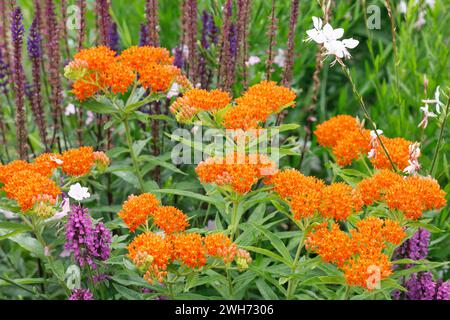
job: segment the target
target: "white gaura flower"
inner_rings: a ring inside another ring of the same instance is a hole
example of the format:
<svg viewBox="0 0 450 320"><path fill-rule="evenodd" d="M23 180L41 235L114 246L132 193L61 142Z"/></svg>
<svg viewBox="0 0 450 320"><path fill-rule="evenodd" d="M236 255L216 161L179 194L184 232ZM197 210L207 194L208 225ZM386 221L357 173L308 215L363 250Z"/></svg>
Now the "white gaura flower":
<svg viewBox="0 0 450 320"><path fill-rule="evenodd" d="M422 100L423 103L428 104L435 104L436 106L436 113L439 114L441 113L441 109L440 108L444 106L444 103L440 101L440 86L437 86L436 90L435 91L434 99L428 99Z"/></svg>
<svg viewBox="0 0 450 320"><path fill-rule="evenodd" d="M71 102L70 105L69 103L65 109L65 115L67 116L76 114L76 109L75 104L74 106Z"/></svg>
<svg viewBox="0 0 450 320"><path fill-rule="evenodd" d="M167 93L167 98L170 99L179 95L180 91L180 85L178 83L174 82L171 87Z"/></svg>
<svg viewBox="0 0 450 320"><path fill-rule="evenodd" d="M419 171L421 167L419 162L418 159L419 158L421 154L420 147L420 143L416 142L410 145L409 146L409 157L408 161L409 165L402 171L410 175L416 174Z"/></svg>
<svg viewBox="0 0 450 320"><path fill-rule="evenodd" d="M376 149L372 149L368 152L367 156L370 160L372 158L375 157L376 153Z"/></svg>
<svg viewBox="0 0 450 320"><path fill-rule="evenodd" d="M378 129L377 128L376 133L374 129L370 131L370 143L371 149L368 153L368 155L367 155L369 159L375 157L376 155L376 147L377 149L379 142L378 144L377 134L380 135L384 134L383 133L383 131Z"/></svg>
<svg viewBox="0 0 450 320"><path fill-rule="evenodd" d="M70 197L77 201L81 201L90 197L91 196L89 192L87 187L82 187L79 182L75 184L70 186L70 188L68 194Z"/></svg>
<svg viewBox="0 0 450 320"><path fill-rule="evenodd" d="M309 42L313 40L317 43L324 43L326 39L322 29L323 25L323 23L321 19L317 17L314 16L312 17L314 28L306 31L306 32L308 36L305 40L305 41Z"/></svg>
<svg viewBox="0 0 450 320"><path fill-rule="evenodd" d="M311 29L306 32L308 36L305 41L309 41L313 40L317 43L322 45L325 50L324 55L331 55L335 57L335 59L331 65L333 65L337 62L342 63L341 59L348 59L352 57L347 49L353 49L359 44L358 40L352 38L340 40L344 34L344 29L342 28L333 29L333 27L327 23L322 29L322 19L313 16L313 21L314 29Z"/></svg>
<svg viewBox="0 0 450 320"><path fill-rule="evenodd" d="M418 127L420 127L424 129L427 127L428 123L428 119L431 118L437 117L437 115L431 111L429 111L429 107L428 104L424 104L426 105L420 108L420 109L423 113L423 118L421 122L419 123Z"/></svg>
<svg viewBox="0 0 450 320"><path fill-rule="evenodd" d="M251 66L256 64L260 62L262 60L257 56L250 56L248 60L245 62L246 66Z"/></svg>
<svg viewBox="0 0 450 320"><path fill-rule="evenodd" d="M285 50L284 50L280 48L279 47L277 55L274 58L274 63L278 65L279 67L284 68L286 63L286 57Z"/></svg>

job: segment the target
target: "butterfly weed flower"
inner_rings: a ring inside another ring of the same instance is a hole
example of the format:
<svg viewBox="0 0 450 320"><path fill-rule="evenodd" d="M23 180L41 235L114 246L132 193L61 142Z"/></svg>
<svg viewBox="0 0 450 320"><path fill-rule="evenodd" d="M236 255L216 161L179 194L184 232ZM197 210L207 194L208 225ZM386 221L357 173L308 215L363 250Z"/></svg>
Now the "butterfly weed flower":
<svg viewBox="0 0 450 320"><path fill-rule="evenodd" d="M14 174L23 170L30 169L30 167L29 163L23 160L15 160L5 165L0 165L0 182L4 184L7 184L8 182Z"/></svg>
<svg viewBox="0 0 450 320"><path fill-rule="evenodd" d="M88 147L84 146L76 149L71 149L66 151L62 153L62 171L66 174L70 176L82 176L88 174L91 170L94 164L94 152L92 147Z"/></svg>
<svg viewBox="0 0 450 320"><path fill-rule="evenodd" d="M189 121L193 118L195 114L201 111L209 111L213 112L225 108L231 101L230 94L218 89L209 91L195 88L184 93L184 95L176 100L170 107L170 111L175 114L178 120L182 122L185 121Z"/></svg>
<svg viewBox="0 0 450 320"><path fill-rule="evenodd" d="M132 232L139 226L146 223L150 215L151 216L157 211L160 204L159 200L152 194L148 193L143 194L138 196L132 195L129 196L127 201L123 202L122 210L118 213L119 217L123 219L125 223Z"/></svg>
<svg viewBox="0 0 450 320"><path fill-rule="evenodd" d="M223 116L223 124L226 129L241 129L245 131L258 128L260 123L266 122L269 116L272 114L281 112L285 108L294 106L296 95L291 89L282 86L278 86L274 81L263 81L251 87L240 97L235 100L236 104L235 106L227 110Z"/></svg>
<svg viewBox="0 0 450 320"><path fill-rule="evenodd" d="M445 206L447 202L445 198L446 194L444 190L442 190L436 180L429 177L411 176L392 185L386 192L385 199L388 206L391 210L398 210L404 214L406 218L414 220L420 218L424 211L435 209L438 209Z"/></svg>
<svg viewBox="0 0 450 320"><path fill-rule="evenodd" d="M248 155L236 153L228 153L225 157L219 156L209 158L199 164L195 170L199 178L202 183L213 183L222 187L229 187L235 192L243 194L249 192L254 184L261 178L274 174L277 170L276 164L265 155L253 154Z"/></svg>
<svg viewBox="0 0 450 320"><path fill-rule="evenodd" d="M98 171L103 172L105 171L110 164L111 162L110 158L103 152L101 151L95 151L94 153L93 151L94 161L95 165Z"/></svg>
<svg viewBox="0 0 450 320"><path fill-rule="evenodd" d="M341 166L346 166L351 164L353 160L358 159L361 154L365 154L369 152L371 148L370 143L370 134L369 130L363 129L358 129L350 132L337 142L335 146L331 149L336 158L336 163Z"/></svg>
<svg viewBox="0 0 450 320"><path fill-rule="evenodd" d="M319 144L326 147L335 147L340 140L351 132L357 131L360 127L357 119L351 116L347 115L338 115L318 125L317 126L314 132L315 135Z"/></svg>
<svg viewBox="0 0 450 320"><path fill-rule="evenodd" d="M357 189L362 198L365 205L370 205L377 201L381 201L384 200L384 196L388 189L393 185L398 182L402 182L403 178L402 176L390 170L385 169L375 173L373 176L364 179L357 184Z"/></svg>
<svg viewBox="0 0 450 320"><path fill-rule="evenodd" d="M361 209L363 204L359 194L352 186L339 182L326 186L322 191L322 198L320 206L318 210L321 215L326 218L332 218L336 220L346 220L351 214L359 212Z"/></svg>
<svg viewBox="0 0 450 320"><path fill-rule="evenodd" d="M30 164L30 168L34 171L39 173L45 176L51 176L53 173L55 169L59 168L62 164L63 163L61 155L52 153L44 153L35 158L33 163Z"/></svg>
<svg viewBox="0 0 450 320"><path fill-rule="evenodd" d="M178 260L183 264L190 268L200 268L206 264L206 250L203 244L202 237L197 233L187 233L185 234L175 234L171 239L173 247L173 254L174 260Z"/></svg>
<svg viewBox="0 0 450 320"><path fill-rule="evenodd" d="M188 221L188 217L180 210L172 206L161 206L152 214L153 222L157 227L163 230L166 235L169 235L175 233L184 231L189 225Z"/></svg>
<svg viewBox="0 0 450 320"><path fill-rule="evenodd" d="M54 181L50 180L49 178L31 170L26 169L16 172L9 177L8 180L1 189L6 192L6 197L16 200L23 212L27 211L32 208L35 202L41 196L45 195L55 200L61 193L61 191Z"/></svg>
<svg viewBox="0 0 450 320"><path fill-rule="evenodd" d="M159 235L150 232L146 232L135 237L131 243L127 246L129 256L134 263L145 272L144 278L152 284L155 277L159 282L163 282L167 273L166 269L173 255L173 249L171 243L166 239Z"/></svg>
<svg viewBox="0 0 450 320"><path fill-rule="evenodd" d="M207 254L210 256L220 258L227 264L232 262L236 258L238 248L236 244L232 242L230 238L226 236L222 233L214 233L208 235L204 237L204 241L206 249Z"/></svg>
<svg viewBox="0 0 450 320"><path fill-rule="evenodd" d="M414 144L412 142L400 137L393 138L389 138L382 136L381 138L393 162L399 169L403 171L409 165L410 153L410 145ZM370 161L376 169L387 169L391 168L391 164L387 156L383 151L381 146L377 146L374 157L370 158Z"/></svg>

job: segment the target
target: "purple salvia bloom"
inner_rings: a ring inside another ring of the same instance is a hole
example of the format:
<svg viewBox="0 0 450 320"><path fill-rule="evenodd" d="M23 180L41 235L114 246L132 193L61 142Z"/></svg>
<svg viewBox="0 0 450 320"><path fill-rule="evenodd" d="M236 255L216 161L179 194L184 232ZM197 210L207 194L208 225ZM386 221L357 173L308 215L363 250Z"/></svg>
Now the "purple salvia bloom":
<svg viewBox="0 0 450 320"><path fill-rule="evenodd" d="M448 281L445 282L441 279L439 279L436 284L436 295L435 300L450 300L450 282Z"/></svg>
<svg viewBox="0 0 450 320"><path fill-rule="evenodd" d="M434 300L436 289L436 284L433 280L431 272L422 272L418 273L412 274L410 279L404 285L407 290L406 295L406 300Z"/></svg>
<svg viewBox="0 0 450 320"><path fill-rule="evenodd" d="M207 12L206 10L203 10L202 15L201 21L202 21L201 39L201 43L202 47L206 49L209 48L210 45L208 37L209 37L210 16Z"/></svg>
<svg viewBox="0 0 450 320"><path fill-rule="evenodd" d="M31 60L34 59L40 59L42 55L41 44L41 37L39 31L39 24L38 26L39 20L38 22L39 17L37 15L33 20L29 30L29 35L27 41L27 45L28 55Z"/></svg>
<svg viewBox="0 0 450 320"><path fill-rule="evenodd" d="M237 32L236 25L231 23L229 36L230 48L230 52L233 59L234 60L237 54L238 45L237 40Z"/></svg>
<svg viewBox="0 0 450 320"><path fill-rule="evenodd" d="M69 300L94 300L93 294L91 293L89 289L85 289L82 288L78 289L73 289L72 294L69 298Z"/></svg>
<svg viewBox="0 0 450 320"><path fill-rule="evenodd" d="M149 40L148 41L149 35L148 26L146 25L147 24L141 23L140 27L139 40L139 46L146 46Z"/></svg>
<svg viewBox="0 0 450 320"><path fill-rule="evenodd" d="M93 280L94 284L96 284L100 282L105 281L110 279L110 276L106 274L98 274L93 276Z"/></svg>
<svg viewBox="0 0 450 320"><path fill-rule="evenodd" d="M396 249L394 255L395 259L402 259L407 258L405 259L420 260L425 259L428 253L428 248L430 240L430 232L423 228L419 228L417 232L409 239L404 242L401 246ZM408 264L405 268L409 268L413 265Z"/></svg>
<svg viewBox="0 0 450 320"><path fill-rule="evenodd" d="M73 205L66 226L66 240L65 249L74 253L75 260L82 267L86 264L94 268L96 267L93 259L97 254L96 243L96 239L92 222L87 210L81 206Z"/></svg>
<svg viewBox="0 0 450 320"><path fill-rule="evenodd" d="M2 51L0 49L0 94L4 94L7 95L8 93L8 82L9 84L8 77L8 66L2 55Z"/></svg>
<svg viewBox="0 0 450 320"><path fill-rule="evenodd" d="M96 255L98 259L104 261L108 259L110 255L111 235L111 233L109 229L105 227L105 226L102 222L98 222L95 227L94 232L94 244Z"/></svg>
<svg viewBox="0 0 450 320"><path fill-rule="evenodd" d="M25 111L25 79L22 61L22 50L24 30L23 21L23 14L19 6L12 11L11 28L11 33L13 41L14 54L13 65L13 80L15 85L16 119L17 136L18 146L18 152L22 160L27 159L27 145L26 143L27 137Z"/></svg>
<svg viewBox="0 0 450 320"><path fill-rule="evenodd" d="M113 50L117 52L119 51L119 44L120 40L117 28L117 24L115 22L111 22L109 29L109 34L108 38L109 42L109 47Z"/></svg>
<svg viewBox="0 0 450 320"><path fill-rule="evenodd" d="M184 65L184 60L183 49L183 45L179 45L173 49L174 59L173 65L181 69Z"/></svg>

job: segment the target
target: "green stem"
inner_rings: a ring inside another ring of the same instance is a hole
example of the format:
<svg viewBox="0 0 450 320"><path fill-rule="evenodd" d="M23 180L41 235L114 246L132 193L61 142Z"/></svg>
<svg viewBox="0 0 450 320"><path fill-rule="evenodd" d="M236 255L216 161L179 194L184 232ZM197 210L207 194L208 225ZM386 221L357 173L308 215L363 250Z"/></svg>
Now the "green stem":
<svg viewBox="0 0 450 320"><path fill-rule="evenodd" d="M296 272L300 258L301 251L303 247L305 238L309 224L309 222L306 218L305 223L305 225L300 224L299 226L302 231L302 235L299 242L291 271L292 276ZM297 284L297 279L290 278L288 282L288 286L286 296L287 300L291 300L296 288Z"/></svg>
<svg viewBox="0 0 450 320"><path fill-rule="evenodd" d="M130 154L132 159L134 169L140 185L141 192L144 192L144 184L142 176L140 172L140 170L138 160L134 151L133 146L131 134L127 116L125 116L123 123L124 123L126 136Z"/></svg>
<svg viewBox="0 0 450 320"><path fill-rule="evenodd" d="M344 72L349 80L352 86L352 89L354 93L357 97L360 105L363 111L365 116L376 135L378 140L392 167L395 172L397 172L397 169L389 154L387 149L384 144L380 136L377 131L376 125L372 119L365 104L364 100L360 93L358 91L349 71L349 70L346 66L342 65L342 68Z"/></svg>
<svg viewBox="0 0 450 320"><path fill-rule="evenodd" d="M441 128L438 141L434 154L432 162L430 171L430 175L433 176L433 174L437 158L444 135L445 127L448 115L450 102L450 97L447 101L444 118Z"/></svg>
<svg viewBox="0 0 450 320"><path fill-rule="evenodd" d="M238 217L239 201L237 200L233 200L233 209L231 219L231 240L234 241L234 238L237 232L239 220Z"/></svg>
<svg viewBox="0 0 450 320"><path fill-rule="evenodd" d="M34 220L35 219L31 219L31 223L28 224L33 227L32 228L34 235L35 233L36 238L41 245L44 250L47 246L47 245L39 229ZM52 272L55 270L53 257L50 255L44 255L49 265ZM65 282L61 280L57 275L56 277L57 279L62 288L66 291L67 294L70 294L70 291ZM28 221L25 217L24 220ZM44 275L45 273L45 267L44 269Z"/></svg>

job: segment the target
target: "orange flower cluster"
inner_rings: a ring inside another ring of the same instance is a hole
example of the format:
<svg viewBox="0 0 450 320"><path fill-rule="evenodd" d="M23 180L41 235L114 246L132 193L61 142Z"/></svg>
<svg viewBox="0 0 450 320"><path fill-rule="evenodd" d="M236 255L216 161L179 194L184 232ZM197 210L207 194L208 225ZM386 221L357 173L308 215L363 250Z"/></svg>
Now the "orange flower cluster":
<svg viewBox="0 0 450 320"><path fill-rule="evenodd" d="M3 186L2 190L6 192L6 196L17 201L23 212L27 211L33 207L34 203L44 195L53 200L56 201L57 196L61 194L61 191L53 180L51 180L46 176L31 170L26 169L17 172L12 175Z"/></svg>
<svg viewBox="0 0 450 320"><path fill-rule="evenodd" d="M122 52L118 59L118 60L134 70L139 76L139 83L145 88L155 92L166 91L170 88L171 83L179 76L181 75L181 70L174 66L173 63L174 58L172 57L167 49L163 48L147 46L133 46Z"/></svg>
<svg viewBox="0 0 450 320"><path fill-rule="evenodd" d="M150 232L146 232L141 234L134 238L132 242L128 246L129 256L138 267L147 271L143 278L152 283L152 279L155 278L161 283L167 274L166 270L170 260L172 257L172 247L171 243L161 236Z"/></svg>
<svg viewBox="0 0 450 320"><path fill-rule="evenodd" d="M173 254L174 260L179 260L185 265L191 268L200 268L206 264L206 250L204 246L202 236L196 233L188 233L184 234L179 234L175 235L172 239L173 249Z"/></svg>
<svg viewBox="0 0 450 320"><path fill-rule="evenodd" d="M210 91L195 88L186 92L183 96L178 98L170 107L171 113L175 114L178 121L189 121L199 112L203 110L214 112L227 106L231 101L230 95L226 92L217 89Z"/></svg>
<svg viewBox="0 0 450 320"><path fill-rule="evenodd" d="M71 149L66 151L62 153L62 171L70 176L82 176L90 172L94 164L94 152L92 147L81 147L77 149Z"/></svg>
<svg viewBox="0 0 450 320"><path fill-rule="evenodd" d="M145 88L154 91L167 91L174 80L181 76L181 70L173 66L173 58L167 50L163 48L145 46L141 47L132 47L124 51L118 56L116 52L105 46L100 46L82 50L75 54L73 61L69 63L65 69L65 76L74 81L72 91L80 101L91 97L99 91L109 91L113 93L125 93L132 84L138 79L139 83Z"/></svg>
<svg viewBox="0 0 450 320"><path fill-rule="evenodd" d="M55 153L45 153L38 156L31 163L21 160L16 160L6 165L0 165L0 183L3 184L3 189L7 194L8 197L16 200L24 212L39 204L40 208L44 208L48 204L53 205L56 201L57 196L61 194L60 190L51 178L55 169L61 167L62 171L67 174L73 176L79 176L89 173L94 163L94 153L92 147L81 147L78 149L72 149L65 151L62 155ZM105 161L106 154L100 152L95 153Z"/></svg>
<svg viewBox="0 0 450 320"><path fill-rule="evenodd" d="M387 170L382 170L371 177L363 180L359 183L357 188L362 198L365 205L370 205L377 201L383 201L387 203L388 207L392 210L398 210L404 213L405 217L409 219L416 219L421 217L424 211L440 208L446 206L445 192L440 187L436 180L427 177L413 176L405 178L400 175Z"/></svg>
<svg viewBox="0 0 450 320"><path fill-rule="evenodd" d="M159 200L152 194L148 193L145 193L139 196L129 195L128 200L123 203L122 210L118 214L124 221L125 223L133 233L137 227L147 222L149 216L151 216L157 211L160 204Z"/></svg>
<svg viewBox="0 0 450 320"><path fill-rule="evenodd" d="M326 186L324 182L314 177L305 176L295 169L288 169L283 171L278 172L270 178L266 179L265 183L273 186L273 190L278 193L281 197L288 202L294 215L294 219L299 219L313 216L317 212L326 218L332 218L336 220L344 220L353 213L360 211L363 204L358 192L349 185L342 183L336 183Z"/></svg>
<svg viewBox="0 0 450 320"><path fill-rule="evenodd" d="M309 233L305 242L306 248L317 253L325 261L334 264L343 270L346 281L349 285L356 286L360 286L371 290L375 288L379 281L387 277L391 274L391 264L388 257L383 251L387 246L388 243L399 245L406 236L402 228L397 222L388 219L384 220L374 217L369 217L357 222L356 229L350 230L350 235L341 230L337 224L333 223L330 230L327 223L325 222L317 226Z"/></svg>
<svg viewBox="0 0 450 320"><path fill-rule="evenodd" d="M358 184L357 188L365 205L370 205L377 201L383 200L385 192L393 185L402 181L403 177L398 174L393 172L389 170L382 170L382 171L375 173L372 177L364 179L360 182Z"/></svg>
<svg viewBox="0 0 450 320"><path fill-rule="evenodd" d="M223 124L227 129L241 129L245 131L258 128L260 123L267 121L267 119L271 114L280 112L284 108L294 105L294 101L296 97L295 93L291 89L281 86L277 86L275 82L271 81L263 81L249 88L247 92L244 93L242 97L236 99L236 105L224 113Z"/></svg>
<svg viewBox="0 0 450 320"><path fill-rule="evenodd" d="M236 244L232 242L230 238L226 237L223 233L215 233L213 234L207 235L204 239L207 254L214 257L222 258L225 263L231 263L235 259L237 252L238 248Z"/></svg>
<svg viewBox="0 0 450 320"><path fill-rule="evenodd" d="M320 145L331 148L333 154L336 158L336 163L341 166L345 166L349 165L362 154L366 154L372 150L370 131L363 128L356 118L346 115L338 115L318 125L314 132ZM409 164L410 154L409 147L413 142L400 138L389 138L381 135L381 139L387 150L393 162L400 170L404 170ZM370 161L376 169L393 169L380 143L377 143Z"/></svg>
<svg viewBox="0 0 450 320"><path fill-rule="evenodd" d="M189 225L187 217L182 211L172 206L161 206L152 214L153 222L158 227L165 232L166 235L184 231Z"/></svg>
<svg viewBox="0 0 450 320"><path fill-rule="evenodd" d="M209 158L198 165L195 170L199 178L202 183L214 183L219 186L228 186L237 193L245 193L249 192L254 184L263 177L273 175L277 170L276 164L264 155L254 154L246 155L248 154L230 153L224 156L226 157L218 156Z"/></svg>
<svg viewBox="0 0 450 320"><path fill-rule="evenodd" d="M435 179L428 177L411 176L394 184L386 190L385 200L389 208L392 210L396 209L402 212L409 219L417 219L421 217L424 211L435 209L438 209L445 206L447 202L445 198L446 193L440 187Z"/></svg>

